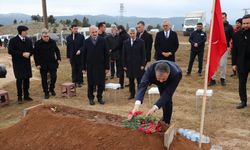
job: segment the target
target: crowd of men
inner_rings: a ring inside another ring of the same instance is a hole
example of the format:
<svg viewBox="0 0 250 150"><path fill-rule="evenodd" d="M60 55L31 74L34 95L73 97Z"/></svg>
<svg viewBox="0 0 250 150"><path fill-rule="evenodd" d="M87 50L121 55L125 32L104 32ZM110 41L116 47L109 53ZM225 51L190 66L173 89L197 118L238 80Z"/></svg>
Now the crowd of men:
<svg viewBox="0 0 250 150"><path fill-rule="evenodd" d="M144 95L148 86L154 83L158 88L160 93L160 97L153 107L148 111L147 115L150 115L157 110L163 108L163 121L170 123L172 111L172 97L182 77L182 71L175 62L175 56L179 46L179 40L176 32L171 29L171 25L166 19L162 24L163 30L157 33L154 43L155 52L154 56L156 61L152 64L146 67L147 63L151 61L153 40L152 35L145 30L145 24L142 20L138 22L136 28L129 28L128 33L122 25L117 26L113 24L111 26L111 34L106 34L106 22L100 22L97 27L93 25L89 27L90 37L86 39L83 35L77 33L78 28L75 24L70 27L71 33L67 38L67 58L71 65L72 75L72 81L78 87L82 87L84 83L83 74L87 73L87 95L90 105L95 105L95 97L94 92L97 92L96 98L99 104L105 104L103 97L103 92L105 89L105 81L108 79L107 74L110 69L111 79L117 77L121 86L120 89L124 89L124 77L126 76L129 80L129 88L130 96L127 98L136 100L132 113L138 111L140 105L142 104ZM47 99L51 96L55 96L55 85L57 78L57 70L61 60L60 51L57 46L55 41L50 38L47 30L43 30L41 39L36 42L34 47L32 47L32 42L27 36L28 27L24 26L18 26L18 35L10 40L8 51L12 58L17 90L18 102L20 105L24 101L32 101L29 92L30 79L32 75L30 58L34 54L35 65L40 71L44 98ZM232 63L233 69L232 76L235 76L237 71L239 79L239 93L241 102L237 109L247 107L247 102L246 85L248 74L250 70L250 15L246 15L242 18L236 21L236 27L234 28L227 22L227 13L222 13L228 49L221 59L220 64L220 80L222 86L226 86L226 68L228 55L232 53ZM197 54L199 63L198 68L198 75L202 77L203 59L205 44L207 37L206 32L203 32L203 23L197 23L197 29L190 35L189 40L191 45L190 58L186 75L191 75L193 63ZM216 85L215 74L209 84L211 86ZM48 86L47 74L50 73L50 85ZM137 81L137 89L136 87L135 80ZM129 118L133 117L130 114Z"/></svg>

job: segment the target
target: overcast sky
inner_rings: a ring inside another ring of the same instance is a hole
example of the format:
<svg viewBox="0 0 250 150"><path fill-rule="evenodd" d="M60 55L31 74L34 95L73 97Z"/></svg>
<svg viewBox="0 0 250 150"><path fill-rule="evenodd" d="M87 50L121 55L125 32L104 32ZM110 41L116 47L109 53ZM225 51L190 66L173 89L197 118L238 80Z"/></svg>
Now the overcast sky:
<svg viewBox="0 0 250 150"><path fill-rule="evenodd" d="M65 1L61 0L47 0L48 15L60 16L61 15L72 15L76 14L89 15L96 15L103 14L115 16L119 16L119 7L120 3L124 3L125 9L124 16L152 17L163 17L161 18L174 17L185 16L185 13L191 11L202 10L206 11L207 19L211 18L210 17L211 9L213 0L149 0L87 0L69 0ZM0 14L13 13L23 13L31 15L34 14L38 14L42 15L42 11L41 0L0 0ZM222 10L227 12L230 20L232 20L243 16L244 13L243 8L250 8L250 0L221 0Z"/></svg>

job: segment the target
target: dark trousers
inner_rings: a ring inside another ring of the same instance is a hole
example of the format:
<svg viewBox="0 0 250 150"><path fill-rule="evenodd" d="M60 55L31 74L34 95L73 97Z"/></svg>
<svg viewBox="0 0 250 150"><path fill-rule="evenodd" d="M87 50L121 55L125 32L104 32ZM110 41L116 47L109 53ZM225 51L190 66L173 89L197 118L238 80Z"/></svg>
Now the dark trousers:
<svg viewBox="0 0 250 150"><path fill-rule="evenodd" d="M75 63L71 63L72 73L72 82L75 83L82 84L83 83L83 79L82 66L79 64Z"/></svg>
<svg viewBox="0 0 250 150"><path fill-rule="evenodd" d="M115 60L111 60L110 62L111 76L114 76L115 74L116 73L117 78L118 76L118 64ZM115 71L116 69L116 72Z"/></svg>
<svg viewBox="0 0 250 150"><path fill-rule="evenodd" d="M238 74L239 80L239 93L240 99L243 104L247 104L247 92L246 88L248 75L249 72L245 72L247 73L240 73Z"/></svg>
<svg viewBox="0 0 250 150"><path fill-rule="evenodd" d="M135 81L134 83L135 78L129 78L129 91L131 96L135 96ZM141 77L137 77L139 78L136 78L137 82L137 86L138 88L141 80Z"/></svg>
<svg viewBox="0 0 250 150"><path fill-rule="evenodd" d="M161 98L164 98L165 102L163 106L162 105L163 114L163 118L162 118L165 123L170 124L172 115L172 108L173 110L172 101L172 97L171 95L170 99L166 99L166 101L164 97L162 97L163 92L165 89L165 87L159 87L158 85L158 87L160 94Z"/></svg>
<svg viewBox="0 0 250 150"><path fill-rule="evenodd" d="M119 59L118 61L117 59L118 69L119 82L122 87L124 86L124 71L121 59Z"/></svg>
<svg viewBox="0 0 250 150"><path fill-rule="evenodd" d="M24 94L24 98L28 98L29 96L30 81L30 79L28 78L24 79L16 79L17 94L17 95L20 99Z"/></svg>
<svg viewBox="0 0 250 150"><path fill-rule="evenodd" d="M194 51L191 50L190 54L190 58L188 68L187 73L191 73L194 60L195 60L196 55L198 55L198 73L202 73L203 60L204 50Z"/></svg>
<svg viewBox="0 0 250 150"><path fill-rule="evenodd" d="M44 93L48 93L50 91L54 91L55 85L57 78L57 72L56 68L55 70L44 69L40 69L40 72L42 80L42 85L43 91ZM50 75L50 86L48 89L48 80L47 76L48 78L48 72Z"/></svg>
<svg viewBox="0 0 250 150"><path fill-rule="evenodd" d="M95 86L97 85L92 85L88 84L88 99L92 99L93 101L94 97L94 93L93 95L95 87L97 87L97 99L100 100L101 100L103 96L102 95L105 88L105 85L99 85Z"/></svg>

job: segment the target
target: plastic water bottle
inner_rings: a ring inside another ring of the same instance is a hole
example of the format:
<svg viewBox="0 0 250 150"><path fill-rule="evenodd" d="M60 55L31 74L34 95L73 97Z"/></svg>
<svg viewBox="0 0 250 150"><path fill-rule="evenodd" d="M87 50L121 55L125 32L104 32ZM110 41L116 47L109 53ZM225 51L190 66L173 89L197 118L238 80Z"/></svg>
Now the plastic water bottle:
<svg viewBox="0 0 250 150"><path fill-rule="evenodd" d="M211 149L209 150L222 150L222 147L217 145L212 145Z"/></svg>
<svg viewBox="0 0 250 150"><path fill-rule="evenodd" d="M188 139L194 142L199 142L201 140L202 143L210 143L210 138L206 136L202 135L202 139L200 136L200 133L196 132L197 131L187 129L179 128L178 131L179 133Z"/></svg>

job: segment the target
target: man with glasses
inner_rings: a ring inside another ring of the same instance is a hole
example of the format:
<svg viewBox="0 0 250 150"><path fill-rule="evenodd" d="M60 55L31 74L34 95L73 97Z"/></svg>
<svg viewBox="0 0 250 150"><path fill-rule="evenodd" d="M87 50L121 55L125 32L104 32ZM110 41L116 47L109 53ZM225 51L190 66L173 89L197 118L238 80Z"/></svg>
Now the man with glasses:
<svg viewBox="0 0 250 150"><path fill-rule="evenodd" d="M175 62L175 54L179 46L179 43L177 33L171 30L171 26L169 22L166 20L164 20L162 25L163 27L163 31L158 32L155 39L155 44L156 56L156 60L167 60Z"/></svg>
<svg viewBox="0 0 250 150"><path fill-rule="evenodd" d="M77 32L78 30L77 25L72 25L71 28L70 27L72 33L66 38L67 42L67 57L70 61L71 66L72 70L72 82L78 87L82 87L84 80L83 82L82 65L82 56L83 51L82 51L84 47L85 39L84 35L82 35Z"/></svg>
<svg viewBox="0 0 250 150"><path fill-rule="evenodd" d="M44 94L44 98L47 99L49 99L49 91L53 97L54 96L56 95L54 88L55 90L55 85L57 77L57 69L59 64L61 60L60 51L55 41L49 37L49 34L47 29L44 29L42 32L42 36L40 40L39 40L35 43L34 54L35 63L38 70L39 68L40 72L40 73L42 81L42 86ZM48 88L47 74L49 73L50 75L50 87Z"/></svg>
<svg viewBox="0 0 250 150"><path fill-rule="evenodd" d="M187 73L187 75L190 75L192 70L193 63L195 59L196 55L198 55L198 63L199 61L198 68L198 73L200 77L202 74L202 69L203 59L205 43L207 38L206 35L206 33L202 31L203 27L203 24L201 23L197 23L197 27L196 31L192 32L189 38L189 43L190 41L191 47L190 58Z"/></svg>

